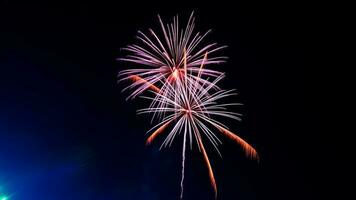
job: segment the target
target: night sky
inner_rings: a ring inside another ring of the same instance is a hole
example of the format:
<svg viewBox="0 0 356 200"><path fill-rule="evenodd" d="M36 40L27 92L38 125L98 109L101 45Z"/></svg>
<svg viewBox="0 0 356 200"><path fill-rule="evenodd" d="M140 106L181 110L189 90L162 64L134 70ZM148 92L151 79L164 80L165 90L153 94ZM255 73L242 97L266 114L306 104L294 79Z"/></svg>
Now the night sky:
<svg viewBox="0 0 356 200"><path fill-rule="evenodd" d="M170 21L174 15L179 14L181 21L185 21L194 9L198 31L214 30L205 41L215 41L222 45L229 45L222 53L229 57L228 62L217 67L228 75L222 82L224 88L236 88L240 95L229 100L240 102L245 105L235 110L244 114L242 122L226 121L227 125L256 148L261 158L259 163L245 158L241 148L225 138L221 147L222 160L210 146L208 150L218 186L218 200L282 200L319 199L327 184L324 180L323 163L326 157L321 144L322 133L318 102L312 97L318 97L318 81L310 78L318 69L309 67L308 58L310 25L306 9L301 5L281 3L229 3L218 1L211 3L187 3L175 1L148 5L135 2L125 5L120 1L101 3L52 1L51 3L35 1L24 3L2 0L0 11L0 194L11 200L162 200L180 199L181 140L177 139L171 148L159 150L162 137L149 146L145 146L146 131L151 127L148 116L136 115L136 109L146 107L149 103L143 100L125 101L127 94L121 92L127 83L117 84L117 72L129 68L131 64L115 61L125 54L119 49L136 41L135 37L138 30L146 31L150 28L159 29L157 13L166 21ZM193 148L186 159L185 200L196 199L215 199L209 182L207 169L197 149Z"/></svg>

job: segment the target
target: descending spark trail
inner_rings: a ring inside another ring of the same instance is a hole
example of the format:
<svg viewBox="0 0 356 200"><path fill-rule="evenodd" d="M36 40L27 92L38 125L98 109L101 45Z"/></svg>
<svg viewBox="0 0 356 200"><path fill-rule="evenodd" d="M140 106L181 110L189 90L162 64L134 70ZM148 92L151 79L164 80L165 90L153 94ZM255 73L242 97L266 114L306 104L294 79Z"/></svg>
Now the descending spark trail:
<svg viewBox="0 0 356 200"><path fill-rule="evenodd" d="M186 144L186 134L184 133L183 143L182 154L182 170L181 175L182 173L181 177L182 175L181 180L181 193L180 197L181 199L183 198L184 184L184 178L185 164L185 160Z"/></svg>
<svg viewBox="0 0 356 200"><path fill-rule="evenodd" d="M137 38L147 46L131 45L124 49L133 54L119 60L121 60L142 65L146 68L124 70L119 73L121 80L131 80L132 84L123 89L134 89L128 98L142 97L151 101L149 107L138 110L138 114L152 114L152 121L156 119L160 122L153 127L147 132L151 133L146 142L147 145L151 144L158 136L168 132L160 148L170 146L177 135L183 134L182 160L181 191L180 198L183 199L185 162L186 158L186 150L188 142L191 150L195 142L204 159L205 165L207 166L210 182L215 194L215 199L217 196L217 185L215 179L213 170L207 153L203 141L209 141L216 151L221 156L218 146L222 143L214 130L239 144L247 157L258 160L259 156L254 148L244 140L230 130L222 123L217 119L224 118L228 118L240 121L241 114L229 111L226 109L230 106L243 105L238 103L220 103L221 100L237 94L232 90L224 90L217 86L219 81L226 77L224 73L206 68L205 66L224 62L225 57L207 57L212 53L225 47L216 47L215 43L206 46L196 50L197 46L206 35L195 34L192 38L194 26L194 18L192 14L184 31L179 32L178 23L178 17L174 18L173 24L165 26L160 18L159 19L164 37L164 41L160 40L154 31L150 29L153 40L141 32ZM142 96L143 91L149 91L154 96Z"/></svg>
<svg viewBox="0 0 356 200"><path fill-rule="evenodd" d="M205 161L208 168L210 181L215 193L215 199L217 196L217 188L213 172L208 156L205 150L205 148L201 140L201 138L199 138L199 146L202 151L204 158Z"/></svg>
<svg viewBox="0 0 356 200"><path fill-rule="evenodd" d="M216 124L214 125L223 133L228 137L233 140L240 144L244 151L246 156L256 160L259 160L259 157L255 149L252 147L245 141L235 134L228 130Z"/></svg>

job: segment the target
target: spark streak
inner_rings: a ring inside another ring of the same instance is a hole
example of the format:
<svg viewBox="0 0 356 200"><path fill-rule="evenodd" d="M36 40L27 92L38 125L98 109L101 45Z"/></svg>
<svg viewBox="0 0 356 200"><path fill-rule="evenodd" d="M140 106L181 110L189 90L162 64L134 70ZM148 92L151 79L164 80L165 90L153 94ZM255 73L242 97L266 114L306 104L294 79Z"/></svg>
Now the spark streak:
<svg viewBox="0 0 356 200"><path fill-rule="evenodd" d="M151 144L154 139L166 129L166 127L174 120L172 119L170 120L160 127L153 133L150 136L146 141L146 145L147 145Z"/></svg>
<svg viewBox="0 0 356 200"><path fill-rule="evenodd" d="M223 133L229 138L235 141L239 144L240 144L244 151L246 156L252 158L250 159L259 160L259 157L255 149L245 141L241 138L230 131L218 125L216 125L221 132Z"/></svg>
<svg viewBox="0 0 356 200"><path fill-rule="evenodd" d="M136 75L132 75L134 76L131 76L132 81L136 82L140 82L140 84L148 84L149 86L148 88L154 91L155 92L159 93L160 91L160 89L154 85L150 83L146 80Z"/></svg>
<svg viewBox="0 0 356 200"><path fill-rule="evenodd" d="M181 200L183 198L184 186L184 179L185 165L185 161L186 145L186 134L184 133L183 143L182 154L182 168L181 177L182 175L181 180L181 192L180 196Z"/></svg>
<svg viewBox="0 0 356 200"><path fill-rule="evenodd" d="M214 190L215 196L216 199L217 197L217 187L213 171L207 154L203 144L201 140L201 138L198 139L200 148L202 151L204 158L205 161L208 168L209 176L211 184Z"/></svg>

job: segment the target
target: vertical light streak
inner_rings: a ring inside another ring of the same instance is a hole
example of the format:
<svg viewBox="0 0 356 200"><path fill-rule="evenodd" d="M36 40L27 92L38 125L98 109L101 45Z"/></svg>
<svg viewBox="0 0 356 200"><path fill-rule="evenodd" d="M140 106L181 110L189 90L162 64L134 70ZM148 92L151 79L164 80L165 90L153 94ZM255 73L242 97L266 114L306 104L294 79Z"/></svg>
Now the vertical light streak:
<svg viewBox="0 0 356 200"><path fill-rule="evenodd" d="M185 165L185 161L186 145L186 132L184 132L183 144L182 155L182 168L181 177L182 175L181 180L181 190L180 199L183 199L184 185L184 179Z"/></svg>

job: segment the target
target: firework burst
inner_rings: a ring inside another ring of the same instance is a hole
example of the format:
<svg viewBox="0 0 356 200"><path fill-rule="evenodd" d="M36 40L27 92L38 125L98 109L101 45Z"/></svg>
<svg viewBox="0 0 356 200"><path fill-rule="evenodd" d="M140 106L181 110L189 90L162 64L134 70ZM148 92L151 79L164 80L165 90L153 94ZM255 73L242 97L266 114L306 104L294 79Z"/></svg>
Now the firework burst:
<svg viewBox="0 0 356 200"><path fill-rule="evenodd" d="M224 78L225 74L216 70L208 69L204 66L220 63L224 61L225 57L210 57L207 55L219 50L224 47L216 47L216 43L205 46L199 49L197 46L206 34L202 35L198 33L193 37L194 21L193 15L191 15L188 21L187 27L179 32L178 25L178 17L174 18L173 23L165 27L161 19L160 22L165 40L165 45L151 29L150 31L158 44L156 44L144 34L140 32L141 36L138 37L143 43L147 45L148 49L137 45L130 45L125 49L132 53L125 58L121 58L120 60L141 64L147 68L139 69L131 69L120 72L121 80L131 80L133 83L124 89L131 88L135 90L127 98L133 98L139 95L143 98L151 101L150 107L138 110L139 115L147 113L152 114L152 121L157 118L160 122L151 128L148 132L151 133L146 142L149 145L158 135L168 133L163 142L160 148L170 146L178 134L183 136L182 161L181 196L183 199L183 188L186 148L188 144L191 149L194 143L202 154L209 173L210 181L216 196L217 196L217 188L212 167L205 149L206 142L210 143L221 157L218 147L221 143L217 133L225 136L235 141L241 146L247 157L254 159L259 159L256 150L240 137L230 131L228 127L219 121L216 117L223 117L240 120L241 114L229 111L227 108L231 106L242 105L238 103L220 103L220 101L230 96L236 95L235 90L224 90L217 86L218 82ZM154 96L144 96L140 94L147 90L154 94Z"/></svg>
<svg viewBox="0 0 356 200"><path fill-rule="evenodd" d="M157 116L161 122L152 128L149 132L155 130L146 141L149 145L158 135L163 133L168 127L172 127L160 148L170 146L177 135L183 134L183 149L182 153L183 157L182 162L181 199L183 195L183 190L184 168L186 145L189 142L191 149L194 142L197 144L199 151L203 154L209 173L212 186L217 195L216 184L212 168L204 146L203 140L209 141L221 157L218 147L221 142L213 129L217 130L229 138L237 142L243 149L247 157L258 159L258 155L255 149L242 139L232 132L222 123L214 119L215 116L225 117L241 121L239 113L227 111L227 106L242 105L239 103L217 103L225 98L237 94L232 90L224 90L212 91L212 86L218 83L225 75L221 75L208 85L203 85L200 87L196 87L197 82L186 82L188 74L177 80L174 85L168 81L166 85L166 95L163 95L158 92L153 91L155 98L144 96L142 97L153 101L150 107L138 110L138 114L146 113L161 114Z"/></svg>
<svg viewBox="0 0 356 200"><path fill-rule="evenodd" d="M127 98L134 98L151 87L156 84L165 84L163 80L174 81L184 73L184 62L186 62L187 70L195 75L199 72L206 76L216 77L223 74L217 70L207 69L200 70L200 66L202 62L206 65L218 64L224 62L228 58L223 56L210 56L206 60L206 53L212 54L226 47L227 46L218 46L217 43L211 43L201 47L199 45L211 31L209 30L202 35L200 32L194 33L195 21L194 17L192 13L184 29L180 29L179 25L178 16L173 19L173 23L165 25L158 15L161 28L161 34L163 39L160 39L159 34L150 28L148 34L138 31L137 39L139 40L140 44L129 45L122 49L128 52L127 57L117 59L119 60L140 65L144 67L139 68L124 70L119 73L120 80L135 79L140 78L141 80L135 82L123 90L136 88ZM200 84L208 82L208 80L201 80ZM191 75L188 79L194 79L196 76Z"/></svg>

